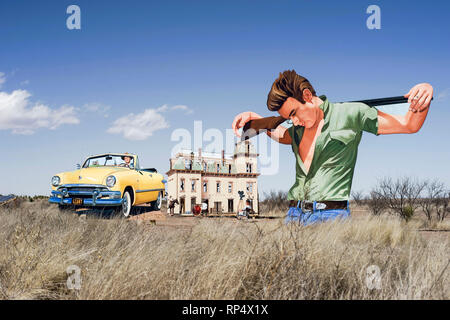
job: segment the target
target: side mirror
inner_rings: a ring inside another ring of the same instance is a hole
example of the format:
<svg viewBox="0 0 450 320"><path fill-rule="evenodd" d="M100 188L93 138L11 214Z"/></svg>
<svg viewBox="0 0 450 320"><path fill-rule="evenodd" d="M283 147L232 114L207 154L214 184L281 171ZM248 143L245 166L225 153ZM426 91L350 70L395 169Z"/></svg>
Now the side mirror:
<svg viewBox="0 0 450 320"><path fill-rule="evenodd" d="M81 169L81 165L80 164L76 164L76 166L77 170Z"/></svg>

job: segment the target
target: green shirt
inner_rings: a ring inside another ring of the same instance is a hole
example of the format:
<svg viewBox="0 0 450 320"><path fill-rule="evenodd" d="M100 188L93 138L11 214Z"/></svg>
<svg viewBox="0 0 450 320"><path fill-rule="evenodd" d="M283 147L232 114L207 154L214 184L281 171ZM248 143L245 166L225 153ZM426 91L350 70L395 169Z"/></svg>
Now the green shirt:
<svg viewBox="0 0 450 320"><path fill-rule="evenodd" d="M362 103L330 103L325 96L320 96L324 102L318 107L324 111L324 123L321 133L317 138L312 162L308 174L299 155L299 146L305 127L297 126L292 126L288 129L292 142L292 149L296 158L296 181L289 191L287 200L337 201L349 199L353 175L357 157L357 152L363 130L378 135L378 120L377 109Z"/></svg>

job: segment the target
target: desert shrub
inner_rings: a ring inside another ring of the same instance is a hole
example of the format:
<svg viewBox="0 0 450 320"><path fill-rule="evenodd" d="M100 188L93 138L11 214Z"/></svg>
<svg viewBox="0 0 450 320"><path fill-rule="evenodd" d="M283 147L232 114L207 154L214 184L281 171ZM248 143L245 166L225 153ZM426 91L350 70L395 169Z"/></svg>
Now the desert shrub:
<svg viewBox="0 0 450 320"><path fill-rule="evenodd" d="M351 197L356 204L360 206L365 204L365 200L364 193L361 191L352 191L351 193Z"/></svg>
<svg viewBox="0 0 450 320"><path fill-rule="evenodd" d="M424 189L423 196L419 200L419 204L425 215L428 221L430 223L435 216L436 220L442 222L445 218L447 214L447 210L449 201L449 195L450 193L442 182L436 179L431 181L426 181L426 185Z"/></svg>
<svg viewBox="0 0 450 320"><path fill-rule="evenodd" d="M414 208L410 205L406 205L403 211L403 218L407 221L408 221L413 217L414 213Z"/></svg>
<svg viewBox="0 0 450 320"><path fill-rule="evenodd" d="M399 178L395 180L389 177L385 177L378 182L377 189L380 196L385 199L388 208L394 213L406 221L410 220L416 210L420 205L420 199L423 191L426 186L426 182L408 177Z"/></svg>
<svg viewBox="0 0 450 320"><path fill-rule="evenodd" d="M446 191L441 197L437 198L434 202L434 207L437 219L440 222L444 222L444 221L450 212L449 201L450 203L450 191Z"/></svg>
<svg viewBox="0 0 450 320"><path fill-rule="evenodd" d="M288 209L289 203L287 199L287 192L283 191L276 191L272 190L267 193L263 193L264 197L264 199L260 204L260 211L267 212L279 211L286 212Z"/></svg>
<svg viewBox="0 0 450 320"><path fill-rule="evenodd" d="M378 189L372 189L369 196L365 202L371 213L376 216L381 215L387 208L388 207L386 199L384 197Z"/></svg>

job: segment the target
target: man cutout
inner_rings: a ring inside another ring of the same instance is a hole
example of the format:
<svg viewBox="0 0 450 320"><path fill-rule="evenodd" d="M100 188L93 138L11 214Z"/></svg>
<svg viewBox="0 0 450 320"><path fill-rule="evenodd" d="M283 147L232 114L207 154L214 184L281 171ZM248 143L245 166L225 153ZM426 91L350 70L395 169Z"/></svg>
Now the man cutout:
<svg viewBox="0 0 450 320"><path fill-rule="evenodd" d="M305 225L321 221L349 216L350 212L348 203L357 155L357 150L364 130L376 135L385 134L417 133L425 121L433 94L433 87L427 83L416 84L405 96L410 104L407 115L389 115L361 102L341 103L331 103L326 96L318 96L309 81L292 70L282 72L274 82L268 95L267 104L269 110L278 112L283 118L292 120L293 125L289 128L280 125L274 130L265 132L278 143L291 145L296 161L296 181L289 191L290 208L285 221L297 221ZM231 125L235 133L239 138L239 130L250 120L263 118L256 113L248 111L237 115Z"/></svg>

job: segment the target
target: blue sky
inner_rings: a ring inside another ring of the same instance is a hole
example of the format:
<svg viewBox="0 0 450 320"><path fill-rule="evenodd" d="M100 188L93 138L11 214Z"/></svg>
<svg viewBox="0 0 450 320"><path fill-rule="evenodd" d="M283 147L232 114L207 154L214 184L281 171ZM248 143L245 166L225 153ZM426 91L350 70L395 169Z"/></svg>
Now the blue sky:
<svg viewBox="0 0 450 320"><path fill-rule="evenodd" d="M419 82L430 82L436 91L427 120L419 133L413 135L379 136L364 134L360 147L352 189L368 191L380 176L389 175L396 176L409 175L422 178L438 178L450 186L449 116L450 88L450 47L448 39L450 3L443 1L412 2L408 1L180 1L28 1L17 0L0 2L0 105L0 180L0 194L48 194L51 176L57 172L71 170L88 155L106 152L133 152L140 155L142 164L166 172L170 153L175 143L169 137L176 128L193 129L194 120L203 120L203 131L209 128L228 129L236 113L249 110L268 116L266 101L268 90L280 71L294 69L309 79L319 94L326 94L331 101L340 101L401 95ZM260 190L288 189L295 179L295 163L290 147L281 146L281 168L277 175L260 177ZM136 120L141 115L151 124L142 136L127 128L128 136L109 130L120 117L123 123ZM375 3L381 7L381 30L369 30L366 26L366 7ZM68 30L66 9L71 3L81 7L81 30Z"/></svg>

